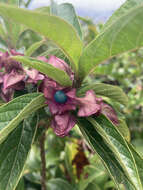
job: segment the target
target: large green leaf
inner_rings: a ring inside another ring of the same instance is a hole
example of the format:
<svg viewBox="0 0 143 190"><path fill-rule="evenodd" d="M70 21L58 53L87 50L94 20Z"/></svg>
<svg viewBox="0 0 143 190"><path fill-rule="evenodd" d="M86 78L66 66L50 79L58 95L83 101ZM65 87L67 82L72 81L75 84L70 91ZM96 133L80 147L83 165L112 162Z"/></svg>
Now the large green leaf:
<svg viewBox="0 0 143 190"><path fill-rule="evenodd" d="M135 161L137 165L137 168L141 179L142 187L143 185L143 157L142 157L137 153L135 149L132 145L128 143L128 147L129 146L132 153L134 157Z"/></svg>
<svg viewBox="0 0 143 190"><path fill-rule="evenodd" d="M31 148L37 127L37 123L38 121L36 116L34 116L30 115L29 118L25 119L24 122L19 125L7 138L0 146L0 189L7 190L11 190L15 189L19 181L23 171L26 160L27 160L28 154Z"/></svg>
<svg viewBox="0 0 143 190"><path fill-rule="evenodd" d="M115 157L113 152L112 151L107 145L104 141L102 137L97 131L94 127L89 121L84 118L80 118L79 120L78 118L78 124L83 135L84 136L91 147L98 155L104 164L108 171L115 183L118 189L120 190L120 185L123 184L125 188L125 190L136 190L130 182L119 162Z"/></svg>
<svg viewBox="0 0 143 190"><path fill-rule="evenodd" d="M31 93L33 94L29 94L21 96L2 106L0 106L0 143L7 137L10 132L14 130L17 125L26 117L33 112L44 106L45 99L41 93Z"/></svg>
<svg viewBox="0 0 143 190"><path fill-rule="evenodd" d="M101 32L84 50L80 60L80 78L82 79L88 74L92 71L94 70L95 66L96 66L100 63L114 56L122 53L128 51L133 50L142 46L143 46L143 37L142 39L143 27L142 23L143 17L143 2L133 7L131 6L133 1L129 1L128 3L127 10L126 10L123 15L121 11L119 15L118 16L118 20L115 16L115 20L110 23L106 29Z"/></svg>
<svg viewBox="0 0 143 190"><path fill-rule="evenodd" d="M139 171L137 167L137 164L135 160L134 156L131 151L126 141L117 129L104 115L100 115L100 116L96 118L96 122L93 118L88 118L88 119L96 129L101 136L108 145L113 152L116 158L119 162L123 169L125 173L133 184L137 190L139 190L143 189L142 182Z"/></svg>
<svg viewBox="0 0 143 190"><path fill-rule="evenodd" d="M45 74L59 83L64 86L71 86L72 84L72 80L71 82L70 78L67 73L62 70L59 69L55 67L50 64L47 63L40 60L35 59L33 58L21 56L15 56L12 58L20 62L25 64L25 65L36 69L42 73L44 73Z"/></svg>
<svg viewBox="0 0 143 190"><path fill-rule="evenodd" d="M69 58L71 61L73 67L76 71L78 68L78 63L81 52L83 47L82 43L73 27L62 19L56 16L52 16L48 14L43 13L34 11L31 11L6 5L4 4L0 4L0 15L1 15L10 19L15 22L17 22L23 24L37 32L51 40L55 42L65 53Z"/></svg>
<svg viewBox="0 0 143 190"><path fill-rule="evenodd" d="M50 6L43 6L45 7L40 7L35 9L35 11L43 12L49 14L50 14Z"/></svg>
<svg viewBox="0 0 143 190"><path fill-rule="evenodd" d="M72 25L73 25L73 26L76 30L80 38L82 39L82 33L80 24L74 8L72 4L68 3L64 3L59 5L53 1L51 3L51 14L58 16L62 18Z"/></svg>
<svg viewBox="0 0 143 190"><path fill-rule="evenodd" d="M24 179L22 178L19 182L16 188L16 190L25 190L25 188L24 185L25 187L24 183Z"/></svg>
<svg viewBox="0 0 143 190"><path fill-rule="evenodd" d="M140 5L143 1L141 0L126 0L124 4L116 11L115 12L109 19L105 24L102 29L102 31L106 29L109 25L113 24L119 17L120 19L120 16L127 13L129 9L131 9L135 7L136 6Z"/></svg>
<svg viewBox="0 0 143 190"><path fill-rule="evenodd" d="M127 105L128 101L128 99L126 95L121 88L120 88L116 86L111 85L102 83L92 83L94 84L90 84L82 87L77 91L77 95L81 96L85 94L85 92L91 89L94 90L95 94L103 96L108 97L124 105Z"/></svg>

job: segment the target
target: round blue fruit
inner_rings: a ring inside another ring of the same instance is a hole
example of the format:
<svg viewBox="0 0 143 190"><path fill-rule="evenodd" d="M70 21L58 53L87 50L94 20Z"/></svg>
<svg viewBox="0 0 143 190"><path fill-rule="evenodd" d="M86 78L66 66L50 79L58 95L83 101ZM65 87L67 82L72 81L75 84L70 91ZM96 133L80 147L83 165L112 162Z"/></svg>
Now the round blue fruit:
<svg viewBox="0 0 143 190"><path fill-rule="evenodd" d="M62 103L60 104L66 103L67 99L68 99L65 93L61 90L57 91L54 95L54 100L58 103Z"/></svg>

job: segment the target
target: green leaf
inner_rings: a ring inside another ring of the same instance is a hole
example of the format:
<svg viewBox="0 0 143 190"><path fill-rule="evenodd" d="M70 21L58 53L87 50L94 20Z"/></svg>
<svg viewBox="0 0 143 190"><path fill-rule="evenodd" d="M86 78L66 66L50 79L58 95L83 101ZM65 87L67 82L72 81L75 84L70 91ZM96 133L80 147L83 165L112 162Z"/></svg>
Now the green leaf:
<svg viewBox="0 0 143 190"><path fill-rule="evenodd" d="M24 179L22 178L19 182L16 188L16 190L25 190L24 183Z"/></svg>
<svg viewBox="0 0 143 190"><path fill-rule="evenodd" d="M56 189L61 190L73 190L73 188L68 182L64 180L59 178L60 179L56 178L58 179L52 179L47 182L47 190L58 190Z"/></svg>
<svg viewBox="0 0 143 190"><path fill-rule="evenodd" d="M130 131L125 121L121 119L119 119L119 125L118 123L117 127L119 131L125 139L129 142L130 142L131 136Z"/></svg>
<svg viewBox="0 0 143 190"><path fill-rule="evenodd" d="M104 140L108 145L113 152L117 160L119 160L119 162L123 169L125 173L128 177L137 190L139 190L143 189L140 176L138 172L137 165L135 161L135 159L127 143L117 129L117 127L112 124L104 115L100 115L100 116L96 118L96 122L94 119L90 118L88 119L93 125L97 130Z"/></svg>
<svg viewBox="0 0 143 190"><path fill-rule="evenodd" d="M128 1L128 7L124 14L119 13L118 20L115 16L115 20L111 22L107 27L106 25L106 29L101 32L84 50L80 60L79 70L80 72L80 76L81 80L92 71L93 71L96 66L100 63L116 55L120 54L124 52L133 50L142 46L143 46L143 37L142 39L143 27L142 23L143 15L143 3L139 3L139 4L133 7L132 6L132 1Z"/></svg>
<svg viewBox="0 0 143 190"><path fill-rule="evenodd" d="M75 28L80 38L81 40L82 38L82 33L80 24L74 8L72 4L68 3L64 3L59 5L53 1L51 3L51 14L58 16L62 18L70 24Z"/></svg>
<svg viewBox="0 0 143 190"><path fill-rule="evenodd" d="M137 167L139 175L141 180L142 185L143 187L143 157L141 157L139 153L137 153L135 149L132 145L128 143L128 147L129 146L132 153L134 157Z"/></svg>
<svg viewBox="0 0 143 190"><path fill-rule="evenodd" d="M4 27L2 23L0 23L0 35L3 40L4 40L6 35L5 32Z"/></svg>
<svg viewBox="0 0 143 190"><path fill-rule="evenodd" d="M36 69L42 73L46 75L52 79L56 81L62 85L65 86L71 86L72 84L72 80L71 82L70 78L67 73L62 70L59 69L55 67L50 64L47 63L40 60L35 59L33 58L21 56L13 56L13 60L14 59L22 63L25 63L23 64L32 68Z"/></svg>
<svg viewBox="0 0 143 190"><path fill-rule="evenodd" d="M132 140L132 143L138 153L143 157L143 139L141 138L136 138Z"/></svg>
<svg viewBox="0 0 143 190"><path fill-rule="evenodd" d="M44 44L45 40L40 41L36 42L29 47L25 52L25 56L31 56L38 48Z"/></svg>
<svg viewBox="0 0 143 190"><path fill-rule="evenodd" d="M69 58L75 71L79 70L78 69L78 63L79 59L82 49L83 45L76 32L73 27L63 20L56 16L52 16L48 14L43 13L34 11L31 11L7 5L1 3L0 6L0 15L4 16L10 19L15 22L17 22L23 24L42 35L55 42L57 46L59 46Z"/></svg>
<svg viewBox="0 0 143 190"><path fill-rule="evenodd" d="M0 180L0 189L8 190L12 190L15 189L19 181L23 171L28 155L29 152L31 148L31 143L32 145L35 135L38 121L36 116L34 116L30 115L29 118L25 119L22 126L22 123L14 130L0 146Z"/></svg>
<svg viewBox="0 0 143 190"><path fill-rule="evenodd" d="M127 13L129 9L135 8L134 7L142 4L142 0L126 0L126 2L116 11L114 13L105 24L102 29L102 31L106 29L109 25L113 24L116 20L122 16L122 15Z"/></svg>
<svg viewBox="0 0 143 190"><path fill-rule="evenodd" d="M102 83L92 83L94 84L90 84L86 86L81 87L77 92L77 95L82 96L86 93L86 91L90 90L90 89L94 90L95 94L107 97L112 99L124 105L127 105L128 101L128 99L126 95L121 88L120 88L116 86L111 85Z"/></svg>
<svg viewBox="0 0 143 190"><path fill-rule="evenodd" d="M35 11L44 12L45 13L50 14L50 7L48 6L43 6L45 7L40 7L35 9Z"/></svg>
<svg viewBox="0 0 143 190"><path fill-rule="evenodd" d="M101 160L105 166L111 177L114 181L118 189L121 190L119 186L119 185L123 184L125 189L126 190L136 190L130 182L119 162L115 157L114 153L107 145L107 143L105 143L102 137L97 131L94 127L87 119L83 118L78 118L78 124L83 135L84 136L91 147L98 155Z"/></svg>
<svg viewBox="0 0 143 190"><path fill-rule="evenodd" d="M26 117L33 112L44 106L45 99L41 93L31 93L33 94L29 94L21 96L2 106L0 106L0 143L7 137L9 133L13 131L20 122Z"/></svg>

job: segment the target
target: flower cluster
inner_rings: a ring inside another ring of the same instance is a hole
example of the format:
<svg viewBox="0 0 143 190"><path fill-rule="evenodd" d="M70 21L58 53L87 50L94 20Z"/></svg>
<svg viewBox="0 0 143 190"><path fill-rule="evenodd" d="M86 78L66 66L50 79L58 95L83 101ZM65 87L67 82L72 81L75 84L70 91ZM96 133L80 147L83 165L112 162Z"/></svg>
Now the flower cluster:
<svg viewBox="0 0 143 190"><path fill-rule="evenodd" d="M12 99L15 90L22 90L25 88L25 84L28 83L32 83L36 84L38 80L42 80L44 79L44 75L40 74L37 70L33 69L23 68L21 64L21 63L18 62L12 59L11 60L11 55L14 56L19 55L23 56L23 54L18 53L14 50L12 50L8 53L9 52L1 53L0 51L0 97L6 102L10 101Z"/></svg>
<svg viewBox="0 0 143 190"><path fill-rule="evenodd" d="M82 117L87 117L92 115L96 115L97 116L101 113L105 114L114 124L118 124L118 120L115 111L108 105L103 102L102 98L97 98L93 90L88 90L85 95L84 97L77 97L76 94L76 88L72 87L66 88L60 85L55 81L46 76L40 86L40 90L43 92L46 99L46 102L53 116L52 123L52 127L57 135L61 137L68 135L69 131L73 128L76 123L76 119L74 115L73 116L72 111L77 110L77 116ZM63 70L68 74L72 81L73 79L74 81L74 75L69 65L62 60L54 56L50 56L49 60L44 57L42 57L38 58L50 64L51 64L56 67Z"/></svg>
<svg viewBox="0 0 143 190"><path fill-rule="evenodd" d="M21 90L25 88L26 83L38 84L37 83L39 80L42 81L39 87L39 91L44 93L46 99L46 103L48 106L52 115L52 119L51 126L56 134L61 137L68 135L69 131L75 126L76 122L76 118L73 114L73 111L76 111L78 117L87 117L93 115L97 116L102 113L106 115L114 124L118 124L118 120L115 111L108 105L103 102L102 98L98 98L95 94L93 90L88 90L84 97L76 97L76 89L73 84L72 87L64 87L52 79L40 73L34 69L30 69L22 67L21 63L11 59L11 55L19 55L23 56L23 54L18 53L11 49L10 53L6 52L4 53L0 53L0 96L3 100L7 102L11 100L13 96L15 90ZM74 74L68 64L62 60L54 56L50 56L49 59L42 57L38 57L37 59L48 63L55 67L65 71L69 76L72 81L74 81Z"/></svg>

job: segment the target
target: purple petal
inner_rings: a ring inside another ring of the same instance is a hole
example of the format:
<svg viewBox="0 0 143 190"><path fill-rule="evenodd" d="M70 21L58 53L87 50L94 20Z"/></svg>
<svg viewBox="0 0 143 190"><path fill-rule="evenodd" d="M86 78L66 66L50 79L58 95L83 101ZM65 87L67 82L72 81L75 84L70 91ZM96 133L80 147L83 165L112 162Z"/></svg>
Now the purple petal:
<svg viewBox="0 0 143 190"><path fill-rule="evenodd" d="M74 88L72 89L66 93L67 96L73 99L77 98L76 97L76 89Z"/></svg>
<svg viewBox="0 0 143 190"><path fill-rule="evenodd" d="M7 90L2 89L0 93L0 97L6 102L8 102L12 99L14 94L14 90L12 89L5 89Z"/></svg>
<svg viewBox="0 0 143 190"><path fill-rule="evenodd" d="M4 82L3 80L4 84L3 82L4 89L10 88L11 86L16 84L17 83L21 81L25 78L25 75L24 74L20 74L13 71L11 73L7 74L4 75Z"/></svg>
<svg viewBox="0 0 143 190"><path fill-rule="evenodd" d="M51 87L55 89L56 90L63 90L61 89L65 88L60 85L55 81L47 77L46 76L43 82L45 82L43 84L45 88Z"/></svg>
<svg viewBox="0 0 143 190"><path fill-rule="evenodd" d="M50 56L49 60L48 58L48 63L53 65L55 67L65 71L69 75L72 81L74 79L74 75L71 69L68 64L61 59L56 57L57 56Z"/></svg>
<svg viewBox="0 0 143 190"><path fill-rule="evenodd" d="M15 56L17 55L21 55L24 56L24 54L17 52L13 49L12 50L11 48L10 53Z"/></svg>
<svg viewBox="0 0 143 190"><path fill-rule="evenodd" d="M72 110L76 110L77 101L75 99L75 91L76 93L75 89L73 89L66 93L66 94L68 97L67 102L66 102L62 104L58 103L54 100L54 95L56 91L55 88L49 87L50 88L45 88L44 94L47 99L47 102L45 102L49 105L50 111L53 115L58 114L63 114L65 112Z"/></svg>
<svg viewBox="0 0 143 190"><path fill-rule="evenodd" d="M67 112L67 113L60 115L55 115L54 118L52 122L52 127L56 135L62 137L67 136L70 130L75 126L76 122L76 120L74 116Z"/></svg>
<svg viewBox="0 0 143 190"><path fill-rule="evenodd" d="M48 63L59 69L64 70L66 73L67 71L67 73L70 77L73 82L74 79L74 74L68 64L61 59L60 59L55 56L50 56L50 58L48 59L43 56L39 57L37 59Z"/></svg>
<svg viewBox="0 0 143 190"><path fill-rule="evenodd" d="M40 72L35 69L25 69L26 74L30 77L28 78L27 82L30 83L35 83L36 85L37 81L42 80L44 79L44 75L38 73Z"/></svg>
<svg viewBox="0 0 143 190"><path fill-rule="evenodd" d="M0 72L0 83L3 83L3 80L4 74Z"/></svg>
<svg viewBox="0 0 143 190"><path fill-rule="evenodd" d="M108 104L102 103L101 106L101 113L103 114L110 119L113 123L113 124L118 125L119 123L119 119L118 121L117 115L114 109L110 106Z"/></svg>
<svg viewBox="0 0 143 190"><path fill-rule="evenodd" d="M51 101L51 99L52 101L54 96L55 90L55 89L51 87L46 88L43 84L42 92L44 93L45 98Z"/></svg>
<svg viewBox="0 0 143 190"><path fill-rule="evenodd" d="M35 80L35 78L37 78L39 72L35 69L25 69L26 74L32 79Z"/></svg>
<svg viewBox="0 0 143 190"><path fill-rule="evenodd" d="M93 90L89 90L88 92L87 90L85 97L81 98L75 98L77 99L79 103L79 107L78 116L82 117L89 116L95 114L99 112L101 108L101 106L102 105L98 104L98 98L96 98L96 97Z"/></svg>
<svg viewBox="0 0 143 190"><path fill-rule="evenodd" d="M25 87L25 82L23 81L21 81L11 86L12 89L17 90L23 90Z"/></svg>
<svg viewBox="0 0 143 190"><path fill-rule="evenodd" d="M47 100L47 102L46 102L48 105L51 113L54 115L59 113L59 108L57 104L57 102L56 104L53 100L51 101Z"/></svg>
<svg viewBox="0 0 143 190"><path fill-rule="evenodd" d="M53 97L50 99L48 99L46 103L48 104L50 111L53 115L58 114L63 114L63 113L71 110L75 110L76 109L76 105L74 101L73 103L73 101L69 99L66 103L62 104L60 104L56 102L55 101Z"/></svg>
<svg viewBox="0 0 143 190"><path fill-rule="evenodd" d="M47 62L48 64L48 59L44 56L38 56L37 59L43 61L43 62Z"/></svg>
<svg viewBox="0 0 143 190"><path fill-rule="evenodd" d="M49 60L48 58L48 63L54 66L55 67L65 71L68 69L69 69L68 63L67 65L63 60L62 60L58 58L55 56L50 56Z"/></svg>
<svg viewBox="0 0 143 190"><path fill-rule="evenodd" d="M42 80L45 78L43 74L38 74L37 78L36 79L37 81Z"/></svg>
<svg viewBox="0 0 143 190"><path fill-rule="evenodd" d="M21 63L18 62L14 60L9 57L9 59L8 57L5 61L4 68L5 66L5 70L7 73L11 73L14 69L16 72L23 72L23 68L21 64Z"/></svg>

